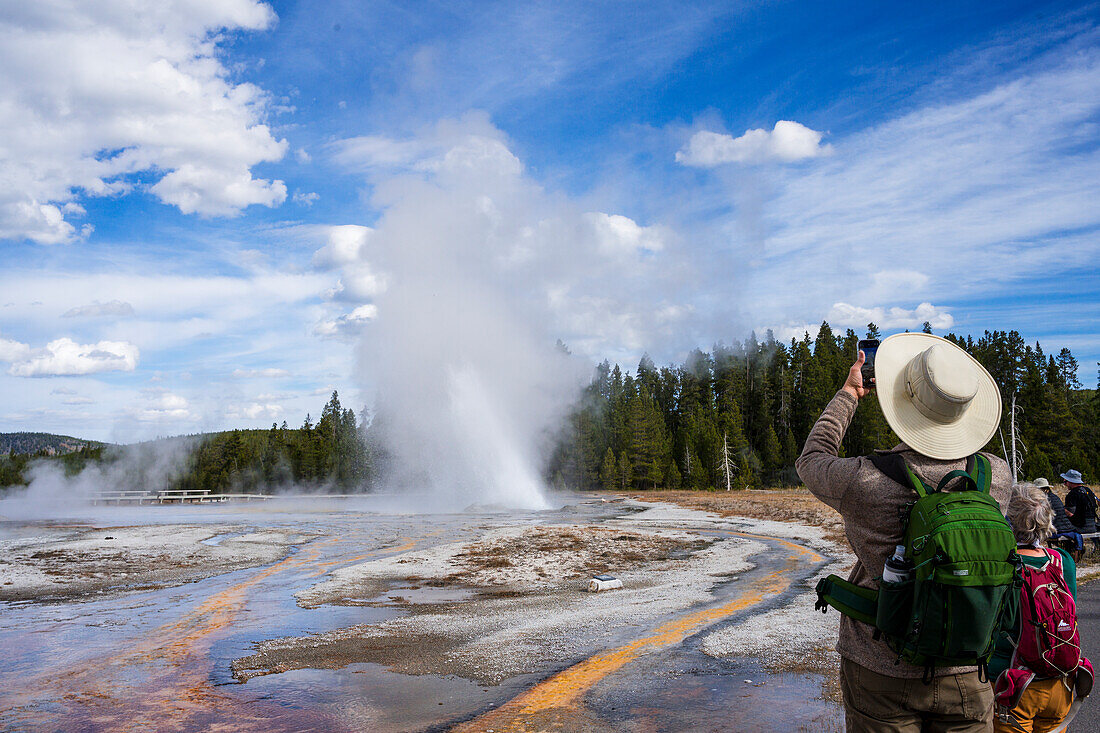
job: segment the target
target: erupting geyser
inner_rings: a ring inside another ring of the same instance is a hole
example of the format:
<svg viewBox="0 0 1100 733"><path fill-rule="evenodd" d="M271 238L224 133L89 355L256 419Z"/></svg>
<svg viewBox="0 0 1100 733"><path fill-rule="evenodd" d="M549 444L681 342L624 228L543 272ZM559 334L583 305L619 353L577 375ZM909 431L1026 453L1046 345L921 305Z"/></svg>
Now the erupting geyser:
<svg viewBox="0 0 1100 733"><path fill-rule="evenodd" d="M589 368L554 345L541 249L555 244L536 230L540 222L554 216L540 190L522 177L522 166L490 128L473 135L467 122L462 133L442 131L439 146L422 148L402 173L371 167L374 202L384 214L346 263L344 285L354 276L373 285L371 301L377 313L362 329L359 354L364 385L378 395L373 429L387 452L382 485L419 495L427 488L428 499L417 499L417 509L459 509L472 504L495 504L528 509L547 508L541 472L559 424L589 373Z"/></svg>

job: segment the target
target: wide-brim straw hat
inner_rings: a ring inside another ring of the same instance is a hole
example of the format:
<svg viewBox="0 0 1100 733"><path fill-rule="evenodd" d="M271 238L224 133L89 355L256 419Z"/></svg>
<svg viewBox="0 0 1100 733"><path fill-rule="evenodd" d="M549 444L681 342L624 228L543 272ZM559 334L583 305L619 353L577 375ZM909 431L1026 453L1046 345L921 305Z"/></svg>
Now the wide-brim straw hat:
<svg viewBox="0 0 1100 733"><path fill-rule="evenodd" d="M875 357L874 367L876 391L881 408L889 425L904 443L922 455L941 460L956 460L977 452L993 437L1000 423L1002 404L998 387L989 372L974 358L950 341L926 333L904 333L891 336L882 341Z"/></svg>

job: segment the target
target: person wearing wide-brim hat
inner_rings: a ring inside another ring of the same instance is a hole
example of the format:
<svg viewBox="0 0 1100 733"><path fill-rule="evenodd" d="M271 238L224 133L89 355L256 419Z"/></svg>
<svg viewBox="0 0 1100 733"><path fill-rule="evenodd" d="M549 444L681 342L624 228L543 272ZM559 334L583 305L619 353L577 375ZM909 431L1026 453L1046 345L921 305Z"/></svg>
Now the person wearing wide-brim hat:
<svg viewBox="0 0 1100 733"><path fill-rule="evenodd" d="M925 482L935 486L948 472L966 469L966 458L982 450L996 432L1001 418L1001 395L992 377L975 359L950 341L925 333L896 334L882 341L875 356L875 385L863 384L861 371L865 358L861 352L843 384L812 428L796 467L803 482L815 496L840 512L857 561L848 581L875 590L886 559L903 540L902 518L906 504L915 498L913 490L884 475L868 457L838 458L840 446L860 399L869 395L873 385L886 421L903 442L883 453L897 453ZM901 660L875 632L875 627L842 615L837 650L842 658L841 681L848 731L945 729L955 731L987 731L992 729L993 697L989 682L979 676L977 667L936 667L930 685L921 681L926 670ZM984 453L992 469L991 495L1005 506L1013 483L1006 462L993 454Z"/></svg>
<svg viewBox="0 0 1100 733"><path fill-rule="evenodd" d="M1094 493L1084 483L1082 474L1078 470L1072 469L1059 474L1068 490L1065 500L1065 512L1078 532L1085 534L1097 532L1097 499ZM1100 548L1100 543L1094 538L1093 543Z"/></svg>

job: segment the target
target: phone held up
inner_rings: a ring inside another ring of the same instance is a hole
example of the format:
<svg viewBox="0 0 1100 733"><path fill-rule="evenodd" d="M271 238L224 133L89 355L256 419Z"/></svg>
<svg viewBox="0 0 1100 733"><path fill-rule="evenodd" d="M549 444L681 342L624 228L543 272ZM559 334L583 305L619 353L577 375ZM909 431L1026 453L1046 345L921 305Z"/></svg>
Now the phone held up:
<svg viewBox="0 0 1100 733"><path fill-rule="evenodd" d="M874 370L875 355L881 341L877 339L858 340L857 349L864 352L865 357L865 361L862 366L861 371L863 386L869 389L875 387Z"/></svg>

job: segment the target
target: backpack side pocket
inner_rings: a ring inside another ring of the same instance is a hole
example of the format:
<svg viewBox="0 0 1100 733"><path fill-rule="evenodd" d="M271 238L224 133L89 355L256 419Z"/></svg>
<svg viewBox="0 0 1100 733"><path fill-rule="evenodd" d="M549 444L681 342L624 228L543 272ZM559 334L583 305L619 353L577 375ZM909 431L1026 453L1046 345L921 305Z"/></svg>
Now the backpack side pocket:
<svg viewBox="0 0 1100 733"><path fill-rule="evenodd" d="M875 626L884 634L889 637L904 638L908 632L913 610L915 580L911 578L900 582L880 581Z"/></svg>

